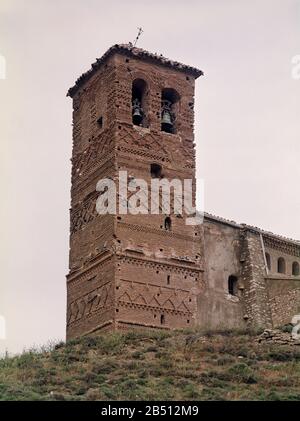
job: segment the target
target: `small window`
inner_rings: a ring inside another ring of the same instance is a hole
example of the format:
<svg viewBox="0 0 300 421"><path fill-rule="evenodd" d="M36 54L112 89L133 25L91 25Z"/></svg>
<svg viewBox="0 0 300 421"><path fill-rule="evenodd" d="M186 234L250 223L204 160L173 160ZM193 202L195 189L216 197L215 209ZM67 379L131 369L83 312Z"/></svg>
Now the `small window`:
<svg viewBox="0 0 300 421"><path fill-rule="evenodd" d="M300 272L299 263L297 262L293 262L292 267L292 275L295 276L299 276Z"/></svg>
<svg viewBox="0 0 300 421"><path fill-rule="evenodd" d="M150 167L151 177L154 178L160 178L162 173L162 168L159 164L153 163L153 165L152 163Z"/></svg>
<svg viewBox="0 0 300 421"><path fill-rule="evenodd" d="M165 324L165 316L162 314L160 317L160 322L162 325Z"/></svg>
<svg viewBox="0 0 300 421"><path fill-rule="evenodd" d="M98 118L97 123L99 127L99 128L103 128L103 117L102 116Z"/></svg>
<svg viewBox="0 0 300 421"><path fill-rule="evenodd" d="M278 263L277 267L278 265L277 272L280 273L285 274L286 272L286 266L284 258L280 257L279 259L278 257Z"/></svg>
<svg viewBox="0 0 300 421"><path fill-rule="evenodd" d="M169 286L170 282L170 275L167 275L167 283Z"/></svg>
<svg viewBox="0 0 300 421"><path fill-rule="evenodd" d="M234 275L230 275L228 279L228 293L231 295L236 296L237 294L237 288L238 278L235 276Z"/></svg>
<svg viewBox="0 0 300 421"><path fill-rule="evenodd" d="M267 267L270 272L271 270L271 258L269 253L267 253L265 254Z"/></svg>
<svg viewBox="0 0 300 421"><path fill-rule="evenodd" d="M172 225L171 219L170 217L166 217L164 223L165 230L171 231Z"/></svg>

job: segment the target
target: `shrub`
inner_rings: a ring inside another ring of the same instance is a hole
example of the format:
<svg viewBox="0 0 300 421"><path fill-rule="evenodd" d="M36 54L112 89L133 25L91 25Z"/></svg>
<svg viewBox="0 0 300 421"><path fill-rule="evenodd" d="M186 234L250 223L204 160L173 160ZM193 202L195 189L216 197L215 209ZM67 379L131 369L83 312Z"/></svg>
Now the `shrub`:
<svg viewBox="0 0 300 421"><path fill-rule="evenodd" d="M300 360L300 353L299 351L295 351L288 349L275 349L277 350L272 350L265 355L265 358L270 360L279 361L283 362L286 361Z"/></svg>
<svg viewBox="0 0 300 421"><path fill-rule="evenodd" d="M243 363L238 363L240 364L236 364L229 368L227 373L231 376L231 380L236 380L240 382L249 383L247 384L257 383L257 378L254 372L247 364Z"/></svg>
<svg viewBox="0 0 300 421"><path fill-rule="evenodd" d="M132 353L131 356L134 359L145 359L145 355L141 352L140 351L136 351Z"/></svg>

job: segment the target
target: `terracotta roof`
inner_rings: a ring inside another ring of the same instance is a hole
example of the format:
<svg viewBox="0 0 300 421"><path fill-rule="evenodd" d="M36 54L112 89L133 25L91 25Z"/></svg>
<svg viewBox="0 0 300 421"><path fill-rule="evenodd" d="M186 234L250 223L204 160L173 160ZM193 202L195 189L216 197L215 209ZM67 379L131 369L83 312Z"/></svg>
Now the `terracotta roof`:
<svg viewBox="0 0 300 421"><path fill-rule="evenodd" d="M251 231L254 231L265 236L274 238L290 243L292 243L300 247L300 241L283 236L275 234L269 231L266 231L260 228L246 224L242 223L242 224L237 223L237 222L213 215L209 213L205 212L204 215L205 219L215 221L221 223L240 229L247 229Z"/></svg>
<svg viewBox="0 0 300 421"><path fill-rule="evenodd" d="M142 49L134 47L132 44L116 44L108 49L102 57L97 59L95 63L93 63L91 69L84 73L76 80L75 85L68 90L67 96L72 97L80 86L89 79L95 73L105 60L114 53L118 53L123 54L127 56L136 57L163 65L192 75L196 78L204 74L202 71L196 68L166 58L161 55L152 53Z"/></svg>

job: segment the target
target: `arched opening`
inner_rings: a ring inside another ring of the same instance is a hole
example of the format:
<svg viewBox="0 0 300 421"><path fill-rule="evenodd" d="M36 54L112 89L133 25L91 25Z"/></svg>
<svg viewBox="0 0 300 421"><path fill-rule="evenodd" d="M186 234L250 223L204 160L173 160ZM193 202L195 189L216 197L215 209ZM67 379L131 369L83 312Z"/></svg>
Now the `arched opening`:
<svg viewBox="0 0 300 421"><path fill-rule="evenodd" d="M165 132L174 134L176 131L177 106L176 106L180 98L178 93L174 89L170 88L166 88L162 90L161 116L161 130Z"/></svg>
<svg viewBox="0 0 300 421"><path fill-rule="evenodd" d="M280 257L281 258L278 258L277 272L280 273L285 274L286 270L286 266L284 258Z"/></svg>
<svg viewBox="0 0 300 421"><path fill-rule="evenodd" d="M231 295L236 296L238 291L237 285L238 283L238 278L235 276L234 275L230 275L228 278L228 293Z"/></svg>
<svg viewBox="0 0 300 421"><path fill-rule="evenodd" d="M271 258L269 253L265 253L267 267L270 272L271 270Z"/></svg>
<svg viewBox="0 0 300 421"><path fill-rule="evenodd" d="M160 317L160 321L161 325L165 324L165 316L162 314Z"/></svg>
<svg viewBox="0 0 300 421"><path fill-rule="evenodd" d="M154 178L160 178L162 174L162 167L158 164L154 163L153 162L150 166L151 177Z"/></svg>
<svg viewBox="0 0 300 421"><path fill-rule="evenodd" d="M170 217L166 217L164 223L165 230L171 231L172 226L172 222Z"/></svg>
<svg viewBox="0 0 300 421"><path fill-rule="evenodd" d="M135 79L132 84L132 120L133 124L138 126L147 127L147 106L146 101L147 87L147 83L142 79Z"/></svg>
<svg viewBox="0 0 300 421"><path fill-rule="evenodd" d="M295 276L299 276L300 274L300 270L299 263L297 262L293 262L292 267L292 275Z"/></svg>

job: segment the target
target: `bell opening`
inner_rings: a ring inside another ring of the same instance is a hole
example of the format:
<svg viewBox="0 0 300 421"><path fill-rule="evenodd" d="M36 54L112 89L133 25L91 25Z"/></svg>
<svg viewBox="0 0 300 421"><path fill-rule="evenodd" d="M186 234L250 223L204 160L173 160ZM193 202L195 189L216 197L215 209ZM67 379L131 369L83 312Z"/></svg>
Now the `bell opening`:
<svg viewBox="0 0 300 421"><path fill-rule="evenodd" d="M178 94L174 89L170 88L166 88L162 90L161 116L161 130L167 133L176 134L176 108L175 104L179 101L180 98Z"/></svg>
<svg viewBox="0 0 300 421"><path fill-rule="evenodd" d="M146 82L141 79L137 79L133 81L132 90L132 122L134 125L141 126L145 127L145 112L144 108L145 104Z"/></svg>
<svg viewBox="0 0 300 421"><path fill-rule="evenodd" d="M161 130L168 133L173 133L173 127L174 115L172 111L172 105L171 101L167 100L163 100L162 103L162 115L161 126Z"/></svg>
<svg viewBox="0 0 300 421"><path fill-rule="evenodd" d="M164 131L168 133L173 133L173 127L172 116L170 111L164 111L163 114L161 126L163 132Z"/></svg>

